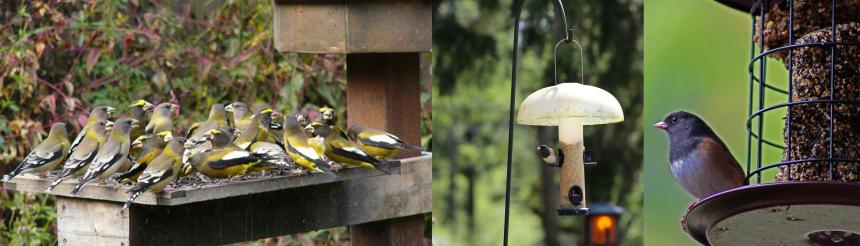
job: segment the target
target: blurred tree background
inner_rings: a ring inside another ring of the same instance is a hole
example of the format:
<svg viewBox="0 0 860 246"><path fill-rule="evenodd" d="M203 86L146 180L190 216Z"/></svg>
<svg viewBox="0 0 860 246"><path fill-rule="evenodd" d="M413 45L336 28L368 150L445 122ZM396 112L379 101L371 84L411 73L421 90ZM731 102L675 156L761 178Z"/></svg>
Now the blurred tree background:
<svg viewBox="0 0 860 246"><path fill-rule="evenodd" d="M442 245L499 245L502 240L504 208L506 147L513 33L512 1L460 0L456 1L436 1L434 15L434 59L433 105L436 113L433 127L444 130L433 136L435 150L433 170L434 243ZM627 211L621 218L624 245L641 245L643 241L642 126L643 79L642 74L642 33L643 9L641 0L566 0L565 5L569 22L576 38L584 46L585 83L603 88L618 98L625 112L625 121L617 124L585 127L586 149L593 152L600 165L586 168L587 199L589 203L606 202L624 207ZM510 239L511 245L582 245L585 238L583 217L559 217L556 212L558 205L558 169L544 168L534 149L539 144L552 144L557 141L555 128L517 125L515 131ZM553 83L552 51L562 32L552 1L526 1L522 17L518 76L517 103L530 93ZM569 46L560 46L559 51L559 81L579 81L579 52Z"/></svg>
<svg viewBox="0 0 860 246"><path fill-rule="evenodd" d="M5 0L0 2L0 126L0 169L7 171L15 166L44 135L51 124L57 121L71 122L70 136L76 134L91 107L108 104L121 112L133 100L142 98L154 103L169 102L179 104L181 117L175 121L178 133L195 122L205 119L211 104L239 101L260 105L270 105L280 112L294 112L302 110L312 114L319 106L332 105L341 117L345 117L345 56L329 55L282 53L275 50L272 39L272 1L260 0L161 1L139 0L124 1L50 0ZM55 219L52 196L4 192L0 193L0 213L2 217L0 244L56 244ZM318 242L336 242L349 234L342 228L266 241L290 245ZM424 134L430 136L429 121L430 85L423 85L422 100L424 107Z"/></svg>

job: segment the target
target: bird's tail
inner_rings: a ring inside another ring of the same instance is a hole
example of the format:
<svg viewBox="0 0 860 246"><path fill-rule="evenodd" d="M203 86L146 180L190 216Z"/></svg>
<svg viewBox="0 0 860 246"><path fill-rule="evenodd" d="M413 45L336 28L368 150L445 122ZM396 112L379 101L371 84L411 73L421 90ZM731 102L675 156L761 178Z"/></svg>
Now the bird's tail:
<svg viewBox="0 0 860 246"><path fill-rule="evenodd" d="M90 182L93 178L90 178L86 176L84 178L79 181L79 182L70 193L70 196L74 197L84 186Z"/></svg>
<svg viewBox="0 0 860 246"><path fill-rule="evenodd" d="M62 173L51 183L45 191L45 193L49 193L59 185L59 184L73 173L73 171L65 169L64 169Z"/></svg>
<svg viewBox="0 0 860 246"><path fill-rule="evenodd" d="M127 191L126 193L130 193L130 195L128 199L125 203L122 209L124 210L128 209L133 202L135 200L142 194L144 193L149 183L147 182L139 182L134 186Z"/></svg>
<svg viewBox="0 0 860 246"><path fill-rule="evenodd" d="M4 182L4 183L10 180L22 172L23 168L20 168L24 165L26 165L23 163L20 165L10 173L6 175L3 176L2 182Z"/></svg>
<svg viewBox="0 0 860 246"><path fill-rule="evenodd" d="M324 160L317 160L313 162L316 164L317 169L318 169L329 177L333 179L333 178L337 178L337 176L331 169L331 165Z"/></svg>
<svg viewBox="0 0 860 246"><path fill-rule="evenodd" d="M407 143L402 143L402 147L405 149L414 150L422 150L421 146L409 144Z"/></svg>
<svg viewBox="0 0 860 246"><path fill-rule="evenodd" d="M376 162L372 163L373 167L378 170L386 174L386 175L390 175L391 173L388 171L380 167L383 163L385 166L389 166L393 164L399 163L399 161L393 160L387 160L381 159Z"/></svg>

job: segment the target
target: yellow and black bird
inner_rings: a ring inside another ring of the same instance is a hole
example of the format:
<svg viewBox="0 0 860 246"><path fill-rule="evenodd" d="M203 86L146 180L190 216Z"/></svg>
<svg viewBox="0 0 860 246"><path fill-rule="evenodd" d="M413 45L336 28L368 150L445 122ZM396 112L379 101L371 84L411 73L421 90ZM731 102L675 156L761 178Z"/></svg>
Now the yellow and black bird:
<svg viewBox="0 0 860 246"><path fill-rule="evenodd" d="M321 172L333 177L335 177L335 175L332 171L327 159L308 144L308 139L307 134L304 129L300 126L300 121L305 118L299 114L285 115L284 124L284 134L285 148L287 153L298 166L310 171Z"/></svg>
<svg viewBox="0 0 860 246"><path fill-rule="evenodd" d="M252 144L258 142L265 142L276 143L278 140L269 134L269 125L271 122L271 118L274 111L271 109L265 109L252 116L252 122L246 128L236 129L240 131L234 142L238 146L243 149L249 149Z"/></svg>
<svg viewBox="0 0 860 246"><path fill-rule="evenodd" d="M214 129L204 135L212 144L213 149L192 156L190 160L191 165L197 170L208 177L217 178L227 178L248 173L248 169L264 161L264 157L240 148L233 143L231 134L222 130Z"/></svg>
<svg viewBox="0 0 860 246"><path fill-rule="evenodd" d="M155 108L150 120L146 126L143 134L152 134L164 131L172 131L173 129L172 114L178 111L179 106L174 104L168 103L161 103Z"/></svg>
<svg viewBox="0 0 860 246"><path fill-rule="evenodd" d="M92 161L106 140L108 132L112 129L113 123L105 120L106 121L100 121L87 128L85 135L76 149L68 157L64 164L60 173L45 191L46 193L50 192L64 180L72 176L77 177L83 175L87 170L91 161Z"/></svg>
<svg viewBox="0 0 860 246"><path fill-rule="evenodd" d="M321 122L325 125L330 126L333 130L344 138L348 138L346 134L338 124L336 114L333 108L328 107L324 107L319 109L319 113L321 114Z"/></svg>
<svg viewBox="0 0 860 246"><path fill-rule="evenodd" d="M136 198L146 191L151 191L157 193L162 191L169 184L175 181L179 176L181 161L181 156L183 152L183 145L181 138L177 139L170 139L165 148L146 168L141 174L137 183L126 192L131 194L122 209L127 209Z"/></svg>
<svg viewBox="0 0 860 246"><path fill-rule="evenodd" d="M227 114L226 107L222 104L213 104L210 109L208 117L206 121L195 123L188 131L186 135L186 143L182 161L183 165L182 171L182 176L187 175L187 172L192 170L189 165L189 157L208 150L212 148L212 144L207 141L202 136L209 133L212 129L229 129L229 124L227 120Z"/></svg>
<svg viewBox="0 0 860 246"><path fill-rule="evenodd" d="M186 139L195 138L199 137L213 129L224 129L229 127L227 119L226 110L224 104L213 104L210 109L208 117L206 121L194 123L189 129L186 135Z"/></svg>
<svg viewBox="0 0 860 246"><path fill-rule="evenodd" d="M269 164L267 165L259 165L252 168L252 172L261 169L268 169L272 165L280 166L288 168L293 168L287 161L287 155L283 147L283 144L277 142L278 140L273 137L272 134L267 126L271 125L274 111L270 109L266 109L261 111L254 116L257 120L259 130L257 140L252 142L246 149L252 152L252 153L265 155L267 159L264 164ZM239 138L235 142L239 143ZM263 138L263 142L259 140Z"/></svg>
<svg viewBox="0 0 860 246"><path fill-rule="evenodd" d="M347 134L350 140L356 143L365 151L372 156L378 159L386 159L394 157L403 149L412 149L416 150L421 149L420 147L406 143L396 136L384 131L365 127L358 125L353 125L349 127Z"/></svg>
<svg viewBox="0 0 860 246"><path fill-rule="evenodd" d="M106 142L95 157L87 171L72 191L71 194L73 196L79 192L86 184L96 179L103 180L108 178L119 170L124 166L128 166L131 161L128 156L131 142L129 138L129 134L132 128L139 123L138 121L130 118L123 118L116 121Z"/></svg>
<svg viewBox="0 0 860 246"><path fill-rule="evenodd" d="M233 102L225 107L226 111L232 113L233 119L233 127L236 129L244 129L251 125L254 121L251 119L253 115L251 110L248 105L242 102Z"/></svg>
<svg viewBox="0 0 860 246"><path fill-rule="evenodd" d="M55 168L64 161L66 152L71 148L65 123L59 122L53 124L46 139L36 146L24 159L18 167L9 174L4 176L2 182L7 182L16 176L21 173L35 173L42 174Z"/></svg>
<svg viewBox="0 0 860 246"><path fill-rule="evenodd" d="M147 117L147 113L153 111L154 105L142 99L139 100L137 100L129 105L126 110L128 115L127 117L137 120L141 123L139 126L132 129L130 133L130 139L134 140L144 134L145 127L143 123L146 122Z"/></svg>
<svg viewBox="0 0 860 246"><path fill-rule="evenodd" d="M87 134L89 126L104 121L109 121L113 115L117 111L113 108L108 106L100 106L92 109L89 115L86 123L74 140L72 141L71 146L67 154L70 154L75 151L75 150Z"/></svg>
<svg viewBox="0 0 860 246"><path fill-rule="evenodd" d="M359 146L345 138L333 130L331 126L326 125L316 122L315 122L308 126L308 128L312 128L312 132L314 135L323 137L325 146L325 156L334 161L345 165L352 166L370 168L375 168L389 175L389 173L378 166L386 161L375 158L360 148Z"/></svg>
<svg viewBox="0 0 860 246"><path fill-rule="evenodd" d="M163 132L156 133L155 136L145 135L132 142L131 149L141 149L141 154L138 159L133 159L133 166L126 172L115 176L116 180L123 182L136 182L139 176L156 157L159 156L169 141L173 139L172 133L168 131L161 131Z"/></svg>

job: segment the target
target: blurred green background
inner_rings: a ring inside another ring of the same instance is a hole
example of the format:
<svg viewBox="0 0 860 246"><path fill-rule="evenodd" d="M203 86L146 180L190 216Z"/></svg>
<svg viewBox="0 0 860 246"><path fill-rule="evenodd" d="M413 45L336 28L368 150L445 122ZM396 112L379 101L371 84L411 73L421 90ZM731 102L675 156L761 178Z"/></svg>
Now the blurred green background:
<svg viewBox="0 0 860 246"><path fill-rule="evenodd" d="M746 169L746 131L745 124L748 112L749 78L747 67L750 59L751 19L747 13L735 10L711 0L645 0L645 105L644 110L645 164L645 245L692 245L696 242L681 229L680 220L687 207L694 199L675 183L668 166L668 138L664 132L651 126L673 111L682 110L691 112L704 119L725 142L741 165ZM781 144L783 122L780 118L785 115L785 110L777 110L766 117L765 137ZM768 64L768 82L785 89L786 74L783 64L770 60ZM781 150L765 146L762 153L766 164L779 161ZM786 96L767 92L766 103L770 105L787 100ZM763 181L771 180L775 172L764 172Z"/></svg>
<svg viewBox="0 0 860 246"><path fill-rule="evenodd" d="M457 1L437 1L434 6L433 101L434 112L433 128L438 129L433 136L434 155L433 172L433 243L440 245L501 245L503 232L507 131L511 68L511 52L513 33L512 1L461 0ZM586 84L597 86L613 94L620 102L625 113L625 121L615 124L585 127L585 148L593 152L600 165L586 168L586 188L588 203L607 202L623 206L626 210L620 221L624 245L641 245L643 240L642 215L642 64L642 2L637 0L566 0L567 19L584 48ZM558 216L558 169L544 167L535 150L539 143L553 145L557 136L556 128L517 125L515 130L512 185L510 245L582 245L585 239L583 217ZM525 1L521 24L517 95L517 104L535 90L552 84L552 48L561 38L562 29L556 19L555 9L551 1ZM570 46L560 46L559 51L559 81L580 81L579 53Z"/></svg>
<svg viewBox="0 0 860 246"><path fill-rule="evenodd" d="M70 135L76 135L90 108L101 105L114 106L121 115L131 101L142 98L154 103L171 102L181 105L180 117L174 121L176 133L183 132L194 122L205 120L211 104L243 101L254 107L269 106L280 112L295 112L301 110L312 114L319 106L333 106L342 120L345 115L345 55L283 53L275 50L273 40L273 2L269 0L145 1L140 0L78 1L34 0L0 0L0 174L12 168L42 139L53 122L60 121L71 123ZM0 198L0 245L56 245L56 216L52 196L19 193L2 190ZM262 240L255 244L276 245L307 245L342 242L348 240L347 228L343 227ZM430 138L430 83L422 85L422 97L423 136Z"/></svg>

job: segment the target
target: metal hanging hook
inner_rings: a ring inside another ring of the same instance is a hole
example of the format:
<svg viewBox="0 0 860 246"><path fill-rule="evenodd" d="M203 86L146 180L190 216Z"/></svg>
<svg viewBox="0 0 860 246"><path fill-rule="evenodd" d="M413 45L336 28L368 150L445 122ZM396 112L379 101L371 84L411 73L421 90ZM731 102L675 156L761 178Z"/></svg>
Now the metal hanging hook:
<svg viewBox="0 0 860 246"><path fill-rule="evenodd" d="M579 42L576 41L573 37L573 29L567 29L567 37L558 42L555 46L553 50L553 64L554 84L556 85L558 84L557 69L557 50L559 46L563 43L571 43L575 44L578 48L580 53L580 66L581 64L580 72L581 78L580 83L585 84L584 75L584 62L583 49ZM566 20L565 23L566 26Z"/></svg>

